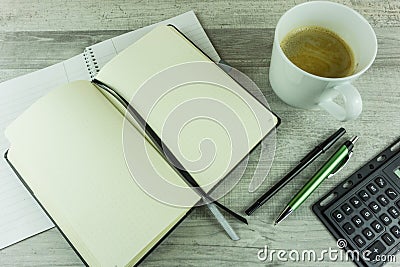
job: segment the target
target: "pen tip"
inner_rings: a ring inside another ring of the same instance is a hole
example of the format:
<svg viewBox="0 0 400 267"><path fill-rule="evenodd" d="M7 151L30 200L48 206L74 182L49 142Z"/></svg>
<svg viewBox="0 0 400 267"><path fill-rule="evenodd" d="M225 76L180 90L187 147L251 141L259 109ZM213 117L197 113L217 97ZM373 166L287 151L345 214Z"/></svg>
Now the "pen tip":
<svg viewBox="0 0 400 267"><path fill-rule="evenodd" d="M289 206L287 206L281 213L277 219L276 218L275 225L279 223L288 217L293 211L293 209Z"/></svg>

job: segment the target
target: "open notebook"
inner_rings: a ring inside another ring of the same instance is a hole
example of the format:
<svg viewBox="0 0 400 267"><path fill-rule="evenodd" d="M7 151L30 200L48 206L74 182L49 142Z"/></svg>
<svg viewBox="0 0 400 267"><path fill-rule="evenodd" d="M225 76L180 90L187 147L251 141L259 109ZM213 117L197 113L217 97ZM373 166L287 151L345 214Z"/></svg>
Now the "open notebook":
<svg viewBox="0 0 400 267"><path fill-rule="evenodd" d="M89 81L76 81L59 87L40 99L10 125L5 133L11 145L6 158L31 192L82 258L89 266L130 266L135 264L177 224L200 198L193 190L187 189L184 197L186 205L174 205L156 197L141 188L139 180L151 181L161 192L166 183L181 188L187 188L186 184L131 120L124 120L124 111L114 98ZM98 81L108 85L131 103L201 186L208 191L231 171L243 157L259 143L278 123L278 118L239 85L178 31L173 26L159 26L120 53L102 68L96 77ZM214 121L197 119L198 109L194 101L183 117L173 112L177 106L194 100L210 98L223 105L204 105L199 108L229 119L233 113L239 120L229 122L228 128L246 131L246 139L237 140L228 134ZM212 136L216 149L202 150L202 154L213 153L213 159L207 168L191 170L190 162L200 155L196 137ZM195 73L197 63L202 63L201 76L218 83L183 83L171 91L167 84L181 77L189 77ZM179 138L169 131L164 132L165 121L178 122L187 116L195 118L179 132ZM164 71L186 63L190 66L172 74ZM147 83L154 86L142 90Z"/></svg>
<svg viewBox="0 0 400 267"><path fill-rule="evenodd" d="M190 11L177 16L155 24L119 35L86 48L84 52L64 61L37 71L0 83L0 149L3 154L10 144L4 135L5 128L38 99L53 89L66 83L78 80L91 80L96 73L110 60L120 52L152 30L158 25L174 24L193 42L217 63L220 59L193 11ZM0 159L0 249L55 226L41 209L9 167L6 161Z"/></svg>

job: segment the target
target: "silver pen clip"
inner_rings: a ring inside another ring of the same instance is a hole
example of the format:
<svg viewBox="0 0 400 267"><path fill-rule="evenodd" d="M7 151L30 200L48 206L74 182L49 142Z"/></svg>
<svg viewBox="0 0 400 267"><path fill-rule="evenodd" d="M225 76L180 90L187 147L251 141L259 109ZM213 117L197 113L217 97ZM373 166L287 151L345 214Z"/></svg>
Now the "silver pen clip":
<svg viewBox="0 0 400 267"><path fill-rule="evenodd" d="M330 175L328 175L328 179L329 178L333 176L337 173L341 171L345 166L348 162L353 154L352 150L344 160L343 158L343 163L334 169Z"/></svg>

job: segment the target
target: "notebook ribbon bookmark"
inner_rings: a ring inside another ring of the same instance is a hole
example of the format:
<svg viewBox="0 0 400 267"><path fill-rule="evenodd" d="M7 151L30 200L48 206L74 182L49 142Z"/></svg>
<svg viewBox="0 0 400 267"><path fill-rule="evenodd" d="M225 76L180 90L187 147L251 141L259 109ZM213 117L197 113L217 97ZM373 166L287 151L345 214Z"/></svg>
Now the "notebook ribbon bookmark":
<svg viewBox="0 0 400 267"><path fill-rule="evenodd" d="M131 117L135 120L145 133L149 139L153 142L157 149L168 163L180 176L204 201L211 212L227 233L232 240L238 240L238 237L231 226L217 208L217 206L225 211L240 221L247 224L247 220L243 217L216 201L204 191L191 175L183 166L173 154L161 139L155 132L146 122L142 116L134 109L135 108L119 94L108 85L96 79L91 80L96 86L110 94L120 103L126 108Z"/></svg>

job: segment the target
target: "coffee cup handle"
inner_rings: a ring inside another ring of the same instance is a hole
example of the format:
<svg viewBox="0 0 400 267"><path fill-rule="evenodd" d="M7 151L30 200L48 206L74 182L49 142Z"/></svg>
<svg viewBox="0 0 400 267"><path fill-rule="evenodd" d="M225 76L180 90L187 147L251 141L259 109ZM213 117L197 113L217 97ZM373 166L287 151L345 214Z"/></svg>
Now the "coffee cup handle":
<svg viewBox="0 0 400 267"><path fill-rule="evenodd" d="M362 110L362 100L360 95L357 89L353 85L349 83L339 85L335 86L326 91L321 98L324 99L328 99L319 103L319 106L335 117L337 119L341 121L347 121L356 119L360 114ZM332 100L339 94L343 97L343 105L339 105Z"/></svg>

